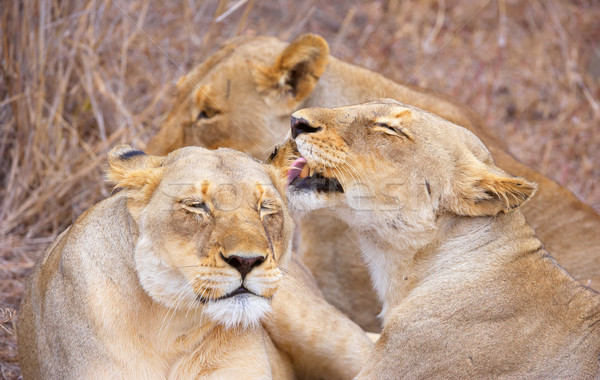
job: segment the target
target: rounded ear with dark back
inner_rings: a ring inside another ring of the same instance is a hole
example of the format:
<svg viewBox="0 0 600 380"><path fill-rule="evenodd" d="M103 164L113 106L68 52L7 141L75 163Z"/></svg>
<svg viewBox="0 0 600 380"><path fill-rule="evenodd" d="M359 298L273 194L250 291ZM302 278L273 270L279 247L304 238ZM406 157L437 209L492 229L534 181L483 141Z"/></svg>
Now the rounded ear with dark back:
<svg viewBox="0 0 600 380"><path fill-rule="evenodd" d="M327 42L320 36L313 34L305 34L300 36L290 43L280 54L272 66L258 68L257 79L259 88L263 90L268 89L276 89L284 93L288 98L288 105L293 107L297 106L300 102L310 95L327 66L329 54L329 48Z"/></svg>
<svg viewBox="0 0 600 380"><path fill-rule="evenodd" d="M160 166L163 158L146 154L141 151L133 149L131 146L123 144L115 147L108 153L108 159L109 167L106 173L107 180L115 184L116 187L120 187L127 190L130 197L141 201L148 199L162 178L163 170Z"/></svg>

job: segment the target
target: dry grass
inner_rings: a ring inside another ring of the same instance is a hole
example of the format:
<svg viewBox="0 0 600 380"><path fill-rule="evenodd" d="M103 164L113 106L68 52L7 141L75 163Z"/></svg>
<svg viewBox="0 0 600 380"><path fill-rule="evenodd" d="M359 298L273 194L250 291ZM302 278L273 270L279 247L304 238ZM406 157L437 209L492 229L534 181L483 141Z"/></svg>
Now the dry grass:
<svg viewBox="0 0 600 380"><path fill-rule="evenodd" d="M108 149L119 141L141 146L157 128L172 101L174 83L178 77L204 59L222 41L238 34L269 34L288 39L307 31L320 33L329 41L334 55L392 77L445 92L473 106L510 146L517 157L570 188L583 200L600 210L600 128L600 44L600 3L596 1L559 1L530 2L509 0L333 2L279 0L274 2L244 1L57 0L3 1L1 11L0 147L0 377L18 378L13 310L17 308L29 270L48 243L90 205L109 194L100 169ZM228 12L237 3L239 8Z"/></svg>

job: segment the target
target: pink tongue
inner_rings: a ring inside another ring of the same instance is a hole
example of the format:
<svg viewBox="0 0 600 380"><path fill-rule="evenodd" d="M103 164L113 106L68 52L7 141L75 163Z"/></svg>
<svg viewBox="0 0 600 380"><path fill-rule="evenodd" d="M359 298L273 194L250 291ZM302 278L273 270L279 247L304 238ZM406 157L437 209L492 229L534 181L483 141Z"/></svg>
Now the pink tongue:
<svg viewBox="0 0 600 380"><path fill-rule="evenodd" d="M290 169L289 169L287 174L288 186L295 178L299 177L299 176L307 162L305 158L301 157L297 158L292 164Z"/></svg>

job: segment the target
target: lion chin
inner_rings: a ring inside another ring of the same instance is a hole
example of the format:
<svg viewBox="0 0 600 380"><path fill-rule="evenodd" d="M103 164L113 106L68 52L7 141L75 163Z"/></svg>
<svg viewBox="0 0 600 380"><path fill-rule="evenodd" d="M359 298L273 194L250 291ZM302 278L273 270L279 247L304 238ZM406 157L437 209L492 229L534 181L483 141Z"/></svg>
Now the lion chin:
<svg viewBox="0 0 600 380"><path fill-rule="evenodd" d="M230 298L214 301L208 301L203 312L206 315L212 320L228 329L240 328L245 329L258 327L261 319L267 315L271 310L271 306L269 300L258 296L247 294L242 294Z"/></svg>

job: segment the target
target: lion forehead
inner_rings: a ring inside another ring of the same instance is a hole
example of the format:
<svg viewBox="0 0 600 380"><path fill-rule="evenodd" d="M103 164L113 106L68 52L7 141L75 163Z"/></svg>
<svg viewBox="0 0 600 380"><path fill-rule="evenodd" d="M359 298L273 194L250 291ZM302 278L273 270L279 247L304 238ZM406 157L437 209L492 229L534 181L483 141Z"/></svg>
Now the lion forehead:
<svg viewBox="0 0 600 380"><path fill-rule="evenodd" d="M270 168L260 162L240 152L229 149L219 149L213 151L198 147L187 147L178 150L168 156L162 164L162 176L155 192L154 202L171 202L165 199L181 201L211 201L216 208L229 210L236 209L243 205L254 207L265 198L283 203L281 194L283 190L277 177L269 175Z"/></svg>

